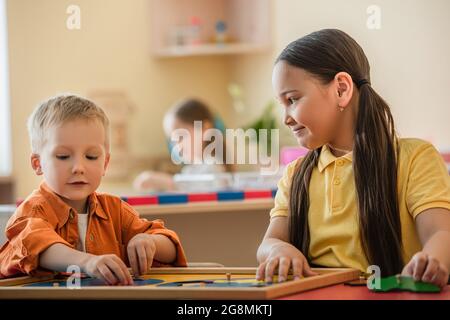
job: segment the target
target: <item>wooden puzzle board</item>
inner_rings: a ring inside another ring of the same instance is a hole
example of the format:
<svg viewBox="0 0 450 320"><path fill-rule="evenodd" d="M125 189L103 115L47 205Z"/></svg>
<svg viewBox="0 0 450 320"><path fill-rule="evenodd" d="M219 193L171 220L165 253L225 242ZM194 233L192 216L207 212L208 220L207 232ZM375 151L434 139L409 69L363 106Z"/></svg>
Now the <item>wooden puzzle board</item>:
<svg viewBox="0 0 450 320"><path fill-rule="evenodd" d="M271 299L304 291L358 279L360 272L354 269L330 269L320 268L312 269L320 275L294 280L290 280L278 284L275 277L273 284L255 281L255 268L154 268L149 273L134 281L137 285L129 286L105 286L94 283L83 282L79 288L67 288L64 283L53 287L52 282L65 282L66 280L51 276L44 278L23 277L0 280L0 299L252 299L256 300L265 299ZM227 273L231 274L231 279L227 280Z"/></svg>

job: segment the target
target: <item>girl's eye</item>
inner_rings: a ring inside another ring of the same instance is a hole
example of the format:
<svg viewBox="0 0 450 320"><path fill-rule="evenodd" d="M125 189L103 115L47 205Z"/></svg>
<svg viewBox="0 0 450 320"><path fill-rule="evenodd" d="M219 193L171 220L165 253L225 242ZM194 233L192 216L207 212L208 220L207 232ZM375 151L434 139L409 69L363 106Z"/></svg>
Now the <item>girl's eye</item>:
<svg viewBox="0 0 450 320"><path fill-rule="evenodd" d="M85 157L89 160L97 160L98 158L98 156L87 156Z"/></svg>
<svg viewBox="0 0 450 320"><path fill-rule="evenodd" d="M56 155L56 158L60 160L65 160L69 158L69 156L67 155Z"/></svg>
<svg viewBox="0 0 450 320"><path fill-rule="evenodd" d="M288 99L289 103L292 104L294 104L297 100L298 102L298 98L295 98L291 97L289 98Z"/></svg>

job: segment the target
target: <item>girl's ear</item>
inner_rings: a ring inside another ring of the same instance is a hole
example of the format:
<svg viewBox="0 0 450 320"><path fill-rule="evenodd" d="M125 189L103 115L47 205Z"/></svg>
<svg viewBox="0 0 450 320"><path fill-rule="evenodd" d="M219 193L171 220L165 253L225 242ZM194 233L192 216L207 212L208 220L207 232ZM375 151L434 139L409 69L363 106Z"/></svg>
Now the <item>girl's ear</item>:
<svg viewBox="0 0 450 320"><path fill-rule="evenodd" d="M346 108L350 101L352 97L353 93L353 87L354 89L352 77L346 72L340 72L335 75L336 91L338 106L341 110L342 111Z"/></svg>
<svg viewBox="0 0 450 320"><path fill-rule="evenodd" d="M40 157L38 154L32 153L30 157L31 165L36 174L37 175L41 175L43 174L40 161Z"/></svg>

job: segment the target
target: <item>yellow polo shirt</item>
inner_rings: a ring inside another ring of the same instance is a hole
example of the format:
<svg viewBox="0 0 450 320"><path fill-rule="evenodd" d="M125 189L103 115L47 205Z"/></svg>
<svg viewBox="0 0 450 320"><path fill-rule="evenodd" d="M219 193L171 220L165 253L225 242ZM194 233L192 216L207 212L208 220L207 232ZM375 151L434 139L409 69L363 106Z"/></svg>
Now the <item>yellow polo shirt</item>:
<svg viewBox="0 0 450 320"><path fill-rule="evenodd" d="M313 264L329 267L349 267L358 269L365 272L368 265L360 243L356 192L352 164L352 153L336 158L327 146L323 146L318 164L313 170L309 188L310 195L309 224L311 238L309 256ZM417 234L414 221L418 214L427 209L437 207L450 209L450 178L443 160L439 153L430 143L417 139L399 139L400 151L398 181L398 196L404 254L403 259L406 264L416 252L421 250L422 246ZM283 176L279 181L274 207L269 214L271 218L279 216L288 216L288 208L290 185L296 164L301 158L288 165Z"/></svg>

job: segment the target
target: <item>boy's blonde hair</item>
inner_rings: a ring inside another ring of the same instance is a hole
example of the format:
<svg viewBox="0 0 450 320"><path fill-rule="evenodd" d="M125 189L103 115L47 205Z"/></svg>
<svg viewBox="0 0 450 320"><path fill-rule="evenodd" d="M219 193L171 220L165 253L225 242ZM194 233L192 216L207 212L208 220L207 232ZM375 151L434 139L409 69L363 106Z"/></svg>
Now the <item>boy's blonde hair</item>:
<svg viewBox="0 0 450 320"><path fill-rule="evenodd" d="M39 104L30 116L27 125L30 138L32 153L38 153L46 141L45 133L52 125L59 125L71 120L82 119L89 121L98 120L103 124L105 131L105 149L109 153L109 120L104 111L93 102L82 97L70 94L66 94L53 97Z"/></svg>

